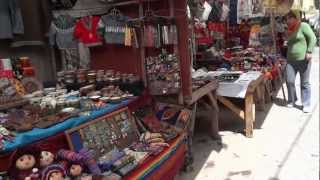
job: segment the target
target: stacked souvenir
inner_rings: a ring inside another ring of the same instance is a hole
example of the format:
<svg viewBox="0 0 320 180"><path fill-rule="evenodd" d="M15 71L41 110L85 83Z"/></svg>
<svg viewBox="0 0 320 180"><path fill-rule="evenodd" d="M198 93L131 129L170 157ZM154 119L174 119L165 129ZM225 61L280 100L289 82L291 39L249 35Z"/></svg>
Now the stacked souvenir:
<svg viewBox="0 0 320 180"><path fill-rule="evenodd" d="M86 84L93 84L97 83L108 84L131 83L134 83L139 81L141 79L137 76L139 75L131 74L126 74L118 72L116 72L113 70L96 70L78 69L80 70L62 71L57 73L57 81L59 85L64 84L68 85L81 84L81 85Z"/></svg>
<svg viewBox="0 0 320 180"><path fill-rule="evenodd" d="M23 98L23 95L26 93L22 83L19 80L11 78L0 78L0 110L4 110L14 107L20 106L27 103L26 99Z"/></svg>

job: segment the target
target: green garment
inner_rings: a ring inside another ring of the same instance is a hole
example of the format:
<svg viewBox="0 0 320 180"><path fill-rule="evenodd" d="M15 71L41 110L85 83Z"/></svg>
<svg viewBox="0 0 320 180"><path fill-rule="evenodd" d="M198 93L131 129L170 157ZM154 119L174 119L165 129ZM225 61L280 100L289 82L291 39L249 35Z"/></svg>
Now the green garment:
<svg viewBox="0 0 320 180"><path fill-rule="evenodd" d="M302 22L301 23L298 29L288 37L288 46L287 57L289 61L298 60L304 60L305 58L306 52L312 52L316 44L316 37L310 26L306 23Z"/></svg>

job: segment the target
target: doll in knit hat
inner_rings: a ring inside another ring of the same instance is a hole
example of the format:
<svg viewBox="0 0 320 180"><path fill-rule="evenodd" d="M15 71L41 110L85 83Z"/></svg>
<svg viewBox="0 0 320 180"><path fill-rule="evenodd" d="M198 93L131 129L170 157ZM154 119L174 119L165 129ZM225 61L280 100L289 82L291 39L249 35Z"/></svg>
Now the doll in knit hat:
<svg viewBox="0 0 320 180"><path fill-rule="evenodd" d="M68 179L66 175L66 171L65 171L64 167L58 164L53 164L48 166L42 171L41 176L41 180L66 180Z"/></svg>

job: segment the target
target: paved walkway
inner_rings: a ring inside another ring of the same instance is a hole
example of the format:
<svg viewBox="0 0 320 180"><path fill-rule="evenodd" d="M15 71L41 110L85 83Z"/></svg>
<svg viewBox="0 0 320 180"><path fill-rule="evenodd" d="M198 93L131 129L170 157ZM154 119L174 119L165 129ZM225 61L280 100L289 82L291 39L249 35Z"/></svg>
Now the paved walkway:
<svg viewBox="0 0 320 180"><path fill-rule="evenodd" d="M297 108L289 108L279 105L279 103L270 104L268 112L257 112L257 119L255 123L254 138L247 138L236 130L241 129L241 121L235 120L237 116L232 116L230 111L222 109L221 116L224 122L223 129L220 133L222 136L222 146L211 140L206 134L208 122L202 119L197 121L197 128L195 136L194 145L195 156L194 169L192 172L182 173L175 179L180 180L191 180L195 179L200 180L266 180L319 180L319 47L315 53L311 71L312 93L314 108L313 113L307 115ZM280 91L278 97L282 99Z"/></svg>

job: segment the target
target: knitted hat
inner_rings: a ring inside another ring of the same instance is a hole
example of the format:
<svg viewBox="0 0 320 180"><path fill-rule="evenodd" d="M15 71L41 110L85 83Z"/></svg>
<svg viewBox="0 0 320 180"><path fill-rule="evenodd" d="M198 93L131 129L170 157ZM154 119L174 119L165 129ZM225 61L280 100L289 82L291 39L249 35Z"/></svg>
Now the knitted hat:
<svg viewBox="0 0 320 180"><path fill-rule="evenodd" d="M41 174L41 180L49 180L50 175L55 172L59 172L62 173L63 177L67 176L66 175L66 172L64 168L60 165L56 164L52 164L54 165L50 165L43 170Z"/></svg>

